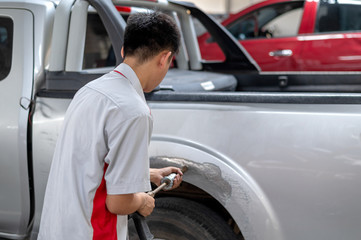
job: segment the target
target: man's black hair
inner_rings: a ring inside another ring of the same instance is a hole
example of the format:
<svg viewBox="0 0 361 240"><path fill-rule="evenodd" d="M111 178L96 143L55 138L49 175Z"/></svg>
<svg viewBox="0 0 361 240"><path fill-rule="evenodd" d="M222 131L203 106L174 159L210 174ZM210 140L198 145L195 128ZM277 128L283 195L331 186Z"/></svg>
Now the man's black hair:
<svg viewBox="0 0 361 240"><path fill-rule="evenodd" d="M164 50L168 50L172 52L172 56L178 52L180 41L180 32L174 20L169 16L163 13L156 11L152 12L135 13L129 16L124 36L124 57L129 56L135 56L139 58L139 61L144 62Z"/></svg>

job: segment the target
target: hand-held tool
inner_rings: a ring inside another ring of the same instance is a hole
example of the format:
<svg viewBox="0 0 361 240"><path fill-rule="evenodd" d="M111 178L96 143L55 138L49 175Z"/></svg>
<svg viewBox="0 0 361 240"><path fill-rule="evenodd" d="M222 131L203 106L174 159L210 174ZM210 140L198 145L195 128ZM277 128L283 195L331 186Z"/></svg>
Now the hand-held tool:
<svg viewBox="0 0 361 240"><path fill-rule="evenodd" d="M154 197L156 193L157 193L161 190L169 190L173 187L174 183L174 180L177 174L175 173L171 173L171 174L162 178L161 183L157 188L152 191L148 192L147 194L153 197ZM183 166L181 170L184 173L189 169L185 166Z"/></svg>

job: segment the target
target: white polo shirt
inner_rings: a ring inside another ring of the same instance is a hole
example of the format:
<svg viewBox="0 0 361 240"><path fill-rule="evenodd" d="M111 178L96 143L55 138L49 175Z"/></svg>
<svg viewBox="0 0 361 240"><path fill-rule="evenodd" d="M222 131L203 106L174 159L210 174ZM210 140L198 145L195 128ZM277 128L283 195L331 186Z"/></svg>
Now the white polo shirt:
<svg viewBox="0 0 361 240"><path fill-rule="evenodd" d="M78 91L68 109L65 118L62 131L59 136L56 147L50 172L45 196L38 240L69 240L73 239L86 240L126 239L127 229L127 216L115 215L110 213L106 208L105 201L107 194L123 194L150 191L148 147L152 130L152 118L139 81L134 71L127 65L122 63L115 70L89 83Z"/></svg>

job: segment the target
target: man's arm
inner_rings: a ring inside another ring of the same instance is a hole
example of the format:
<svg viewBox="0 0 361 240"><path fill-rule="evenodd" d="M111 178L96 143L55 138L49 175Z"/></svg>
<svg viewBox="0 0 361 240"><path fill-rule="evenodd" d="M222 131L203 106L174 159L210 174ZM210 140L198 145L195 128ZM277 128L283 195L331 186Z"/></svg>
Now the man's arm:
<svg viewBox="0 0 361 240"><path fill-rule="evenodd" d="M111 195L107 195L106 201L106 205L109 211L114 214L121 215L127 215L132 213L138 211L141 215L146 216L150 215L153 210L155 206L154 202L154 198L145 193L136 193L134 194Z"/></svg>
<svg viewBox="0 0 361 240"><path fill-rule="evenodd" d="M154 198L145 193L136 193L134 194L108 195L106 199L106 205L109 211L114 214L123 215L127 215L132 213L138 211L141 215L146 216L150 215L153 210L155 206L154 202ZM156 169L154 168L150 168L150 180L154 183L159 186L162 178L172 173L178 173L174 180L172 189L177 188L182 181L182 177L183 173L179 168L173 167L167 167L165 168Z"/></svg>

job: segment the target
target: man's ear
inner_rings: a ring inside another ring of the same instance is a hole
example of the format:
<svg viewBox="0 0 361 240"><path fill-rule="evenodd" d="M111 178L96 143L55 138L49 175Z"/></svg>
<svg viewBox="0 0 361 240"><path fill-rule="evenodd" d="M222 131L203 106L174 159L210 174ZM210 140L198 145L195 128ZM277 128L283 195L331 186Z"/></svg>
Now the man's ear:
<svg viewBox="0 0 361 240"><path fill-rule="evenodd" d="M121 50L121 55L124 60L124 47L122 47Z"/></svg>
<svg viewBox="0 0 361 240"><path fill-rule="evenodd" d="M170 57L171 57L172 52L170 51L162 51L161 54L159 63L161 67L168 66Z"/></svg>

